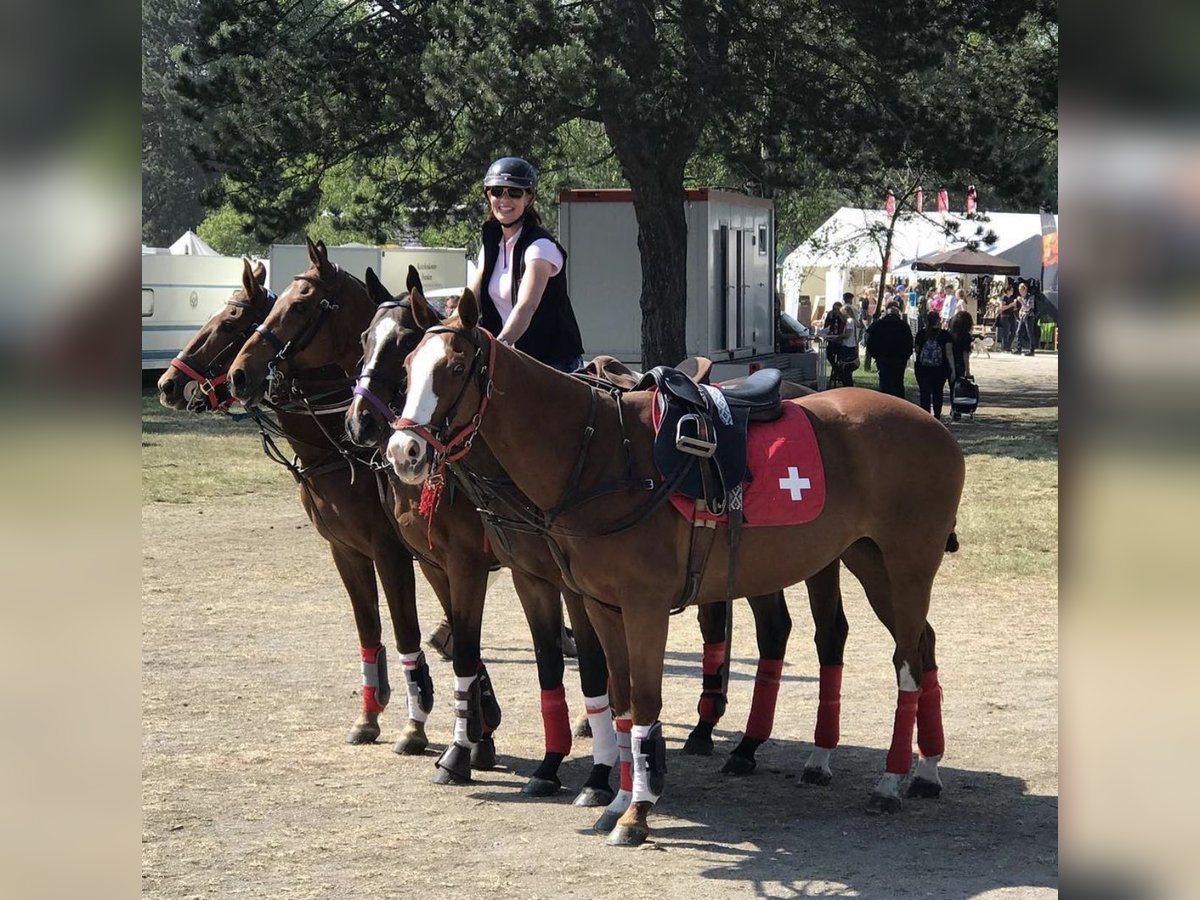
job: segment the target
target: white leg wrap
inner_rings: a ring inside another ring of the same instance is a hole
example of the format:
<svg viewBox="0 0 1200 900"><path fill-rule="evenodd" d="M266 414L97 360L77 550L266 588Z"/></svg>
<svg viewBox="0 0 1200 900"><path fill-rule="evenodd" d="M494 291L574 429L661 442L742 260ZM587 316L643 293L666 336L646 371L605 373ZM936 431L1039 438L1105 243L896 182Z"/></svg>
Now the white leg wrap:
<svg viewBox="0 0 1200 900"><path fill-rule="evenodd" d="M606 808L606 812L614 812L618 814L623 814L630 806L632 799L632 792L621 789L616 794L614 798Z"/></svg>
<svg viewBox="0 0 1200 900"><path fill-rule="evenodd" d="M927 757L920 757L916 765L913 775L914 779L927 781L941 785L940 777L938 771L938 764L941 758L940 754Z"/></svg>
<svg viewBox="0 0 1200 900"><path fill-rule="evenodd" d="M899 799L900 795L899 787L903 776L893 773L884 773L873 793L878 796Z"/></svg>
<svg viewBox="0 0 1200 900"><path fill-rule="evenodd" d="M467 719L462 715L458 715L459 712L465 713L468 708L468 701L456 697L455 701L456 715L454 733L455 742L467 747L474 747L475 743L469 740L467 734ZM478 676L474 675L469 677L455 676L455 688L456 694L469 694Z"/></svg>
<svg viewBox="0 0 1200 900"><path fill-rule="evenodd" d="M632 802L639 802L648 801L656 804L660 795L652 793L649 784L649 771L648 758L642 747L642 742L649 734L653 726L633 724L631 738L632 768L632 777L633 781Z"/></svg>
<svg viewBox="0 0 1200 900"><path fill-rule="evenodd" d="M587 716L592 733L593 747L593 762L597 765L615 766L618 760L618 745L607 693L594 697L584 697Z"/></svg>
<svg viewBox="0 0 1200 900"><path fill-rule="evenodd" d="M805 770L819 770L827 774L832 775L830 764L832 749L827 748L815 747L805 764Z"/></svg>
<svg viewBox="0 0 1200 900"><path fill-rule="evenodd" d="M401 653L400 658L405 677L405 682L407 690L409 718L414 721L423 723L427 721L429 713L421 708L419 696L419 686L413 682L409 676L418 664L422 655L421 650L413 653Z"/></svg>

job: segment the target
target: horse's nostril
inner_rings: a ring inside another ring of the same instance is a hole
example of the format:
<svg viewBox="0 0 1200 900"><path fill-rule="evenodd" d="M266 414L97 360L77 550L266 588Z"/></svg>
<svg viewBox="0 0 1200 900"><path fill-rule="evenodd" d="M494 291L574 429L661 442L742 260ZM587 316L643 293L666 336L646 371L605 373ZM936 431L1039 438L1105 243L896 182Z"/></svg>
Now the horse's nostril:
<svg viewBox="0 0 1200 900"><path fill-rule="evenodd" d="M415 462L418 456L418 451L415 442L410 442L406 449L406 454L410 460Z"/></svg>
<svg viewBox="0 0 1200 900"><path fill-rule="evenodd" d="M241 391L245 386L245 374L243 369L236 369L231 372L231 380L235 389L236 390Z"/></svg>

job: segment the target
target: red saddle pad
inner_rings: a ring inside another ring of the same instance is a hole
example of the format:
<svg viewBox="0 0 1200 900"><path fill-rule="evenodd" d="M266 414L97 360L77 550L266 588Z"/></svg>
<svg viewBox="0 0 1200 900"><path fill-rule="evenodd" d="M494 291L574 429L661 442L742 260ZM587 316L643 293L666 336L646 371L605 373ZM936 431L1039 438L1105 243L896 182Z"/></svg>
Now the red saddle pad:
<svg viewBox="0 0 1200 900"><path fill-rule="evenodd" d="M815 519L823 509L825 498L825 480L822 460L811 422L805 412L795 403L784 401L782 417L772 422L753 422L749 425L747 454L748 478L743 484L744 526L759 527L801 524ZM691 522L695 516L694 501L682 495L676 493L669 499L677 511ZM701 513L702 518L725 521L727 517Z"/></svg>

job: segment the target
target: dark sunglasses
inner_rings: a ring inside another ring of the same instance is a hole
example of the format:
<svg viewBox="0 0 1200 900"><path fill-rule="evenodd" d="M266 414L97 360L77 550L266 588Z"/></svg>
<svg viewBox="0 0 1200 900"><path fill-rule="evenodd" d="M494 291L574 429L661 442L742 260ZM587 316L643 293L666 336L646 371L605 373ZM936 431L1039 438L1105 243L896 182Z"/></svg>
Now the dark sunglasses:
<svg viewBox="0 0 1200 900"><path fill-rule="evenodd" d="M499 199L505 196L511 199L520 199L527 194L527 190L522 188L516 187L490 186L485 189L487 194L495 198Z"/></svg>

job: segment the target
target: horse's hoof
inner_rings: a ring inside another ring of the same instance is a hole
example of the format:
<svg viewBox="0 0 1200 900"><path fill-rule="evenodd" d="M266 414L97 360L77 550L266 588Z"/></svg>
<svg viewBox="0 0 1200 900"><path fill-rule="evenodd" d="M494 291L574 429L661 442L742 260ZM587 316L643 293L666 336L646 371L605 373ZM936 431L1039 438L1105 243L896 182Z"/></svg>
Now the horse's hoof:
<svg viewBox="0 0 1200 900"><path fill-rule="evenodd" d="M606 809L597 820L592 828L598 832L607 834L611 833L616 826L618 821L624 812L624 809Z"/></svg>
<svg viewBox="0 0 1200 900"><path fill-rule="evenodd" d="M613 801L615 794L612 790L590 787L584 787L573 801L572 805L578 807L605 807Z"/></svg>
<svg viewBox="0 0 1200 900"><path fill-rule="evenodd" d="M636 847L644 843L649 835L649 829L644 826L637 826L617 825L610 833L606 841L609 846Z"/></svg>
<svg viewBox="0 0 1200 900"><path fill-rule="evenodd" d="M832 773L820 768L805 768L801 774L800 783L819 786L828 786L832 781Z"/></svg>
<svg viewBox="0 0 1200 900"><path fill-rule="evenodd" d="M428 747L428 738L423 734L415 734L406 734L397 741L393 748L394 753L401 755L421 755Z"/></svg>
<svg viewBox="0 0 1200 900"><path fill-rule="evenodd" d="M755 759L741 756L736 754L733 754L728 757L721 770L721 774L744 775L748 775L753 773L756 769L757 764Z"/></svg>
<svg viewBox="0 0 1200 900"><path fill-rule="evenodd" d="M866 812L872 814L894 814L899 812L902 806L900 798L895 796L873 793L869 799L866 808Z"/></svg>
<svg viewBox="0 0 1200 900"><path fill-rule="evenodd" d="M714 744L710 735L693 730L687 739L681 750L682 755L712 756Z"/></svg>
<svg viewBox="0 0 1200 900"><path fill-rule="evenodd" d="M470 756L470 764L472 769L481 770L490 770L496 765L496 752L493 737L485 736L472 748Z"/></svg>
<svg viewBox="0 0 1200 900"><path fill-rule="evenodd" d="M589 738L593 737L590 721L585 714L576 721L573 731L573 736L579 738Z"/></svg>
<svg viewBox="0 0 1200 900"><path fill-rule="evenodd" d="M376 723L362 723L355 726L346 739L346 743L353 745L358 745L374 743L380 735L380 726Z"/></svg>
<svg viewBox="0 0 1200 900"><path fill-rule="evenodd" d="M535 797L548 797L556 794L561 790L562 786L561 782L556 779L552 780L533 776L527 782L521 789L521 793L526 796Z"/></svg>
<svg viewBox="0 0 1200 900"><path fill-rule="evenodd" d="M927 779L923 779L913 778L906 792L906 796L910 798L935 799L939 797L942 789L942 785Z"/></svg>
<svg viewBox="0 0 1200 900"><path fill-rule="evenodd" d="M450 744L435 763L435 773L433 779L433 784L446 785L458 785L470 783L470 762L471 751L459 744Z"/></svg>

